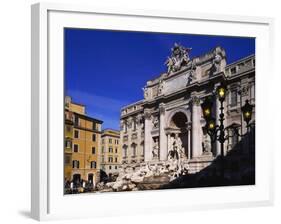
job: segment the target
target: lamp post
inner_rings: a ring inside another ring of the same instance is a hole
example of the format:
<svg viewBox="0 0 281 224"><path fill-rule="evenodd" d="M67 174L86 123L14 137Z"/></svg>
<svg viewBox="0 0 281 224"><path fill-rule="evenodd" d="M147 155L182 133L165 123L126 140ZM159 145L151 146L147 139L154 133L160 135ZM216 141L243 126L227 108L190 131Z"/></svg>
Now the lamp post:
<svg viewBox="0 0 281 224"><path fill-rule="evenodd" d="M239 126L230 126L230 127L235 130L234 131L237 136L244 137L249 131L250 126L250 122L252 118L253 108L254 106L249 103L249 100L246 100L244 106L241 107L242 115L243 119L246 123L247 133L243 135L242 132L240 135L238 129Z"/></svg>
<svg viewBox="0 0 281 224"><path fill-rule="evenodd" d="M226 94L227 88L226 90L226 85L222 84L221 85L217 87L215 95L216 95L220 103L220 105L219 112L220 110L219 119L219 124L216 124L216 120L215 119L212 115L213 97L211 96L207 97L201 105L202 110L204 118L206 122L206 128L207 132L211 138L212 142L219 141L220 145L221 161L221 177L223 181L224 175L224 143L226 139L230 136L226 136L226 129L224 126L224 119L225 121L224 114L224 106L223 104L225 100ZM245 104L241 109L243 116L244 120L247 124L247 130L248 132L249 123L251 119L253 106L251 104L250 105L248 100L247 99Z"/></svg>
<svg viewBox="0 0 281 224"><path fill-rule="evenodd" d="M224 85L220 85L217 89L216 93L218 98L220 102L220 108L219 121L219 125L218 130L219 128L219 134L218 141L220 142L221 160L221 174L222 180L224 177L224 143L226 139L225 136L224 126L223 122L224 120L224 116L223 109L224 111L223 103L225 99L226 92L226 88Z"/></svg>
<svg viewBox="0 0 281 224"><path fill-rule="evenodd" d="M246 121L247 127L247 131L248 133L249 123L250 122L252 117L253 105L250 104L248 99L247 101L246 99L245 104L242 108L241 106L241 109L243 116L245 123Z"/></svg>

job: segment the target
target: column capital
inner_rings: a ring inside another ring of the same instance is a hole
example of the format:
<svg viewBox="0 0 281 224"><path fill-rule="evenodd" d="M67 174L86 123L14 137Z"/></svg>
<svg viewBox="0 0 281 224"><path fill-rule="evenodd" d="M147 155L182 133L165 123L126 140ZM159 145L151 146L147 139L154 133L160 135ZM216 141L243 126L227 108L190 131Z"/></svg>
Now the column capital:
<svg viewBox="0 0 281 224"><path fill-rule="evenodd" d="M191 103L193 105L200 106L200 98L196 95L195 95L191 96L190 104Z"/></svg>
<svg viewBox="0 0 281 224"><path fill-rule="evenodd" d="M165 112L165 104L164 103L160 103L159 106L159 111L160 115L164 114Z"/></svg>
<svg viewBox="0 0 281 224"><path fill-rule="evenodd" d="M141 114L139 114L135 117L135 121L139 124L141 121L143 117Z"/></svg>
<svg viewBox="0 0 281 224"><path fill-rule="evenodd" d="M151 118L151 111L147 109L145 109L144 112L144 117L146 120L150 120Z"/></svg>

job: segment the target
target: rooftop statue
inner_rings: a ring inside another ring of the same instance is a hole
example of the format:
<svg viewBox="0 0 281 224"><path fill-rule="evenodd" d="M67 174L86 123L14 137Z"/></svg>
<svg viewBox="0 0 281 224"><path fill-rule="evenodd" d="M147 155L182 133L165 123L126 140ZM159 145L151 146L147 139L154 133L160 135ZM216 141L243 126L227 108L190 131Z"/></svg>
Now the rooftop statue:
<svg viewBox="0 0 281 224"><path fill-rule="evenodd" d="M172 53L170 57L168 57L165 63L168 69L168 72L166 73L170 74L171 72L175 72L181 69L182 66L187 64L188 63L190 59L189 56L189 52L193 49L191 48L186 48L182 46L177 43L175 43L173 48L171 48Z"/></svg>

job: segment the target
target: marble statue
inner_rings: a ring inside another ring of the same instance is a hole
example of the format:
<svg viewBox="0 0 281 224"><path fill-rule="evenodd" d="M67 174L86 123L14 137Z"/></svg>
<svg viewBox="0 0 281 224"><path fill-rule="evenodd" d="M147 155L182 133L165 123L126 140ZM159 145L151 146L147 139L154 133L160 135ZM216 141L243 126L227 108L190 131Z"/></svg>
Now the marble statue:
<svg viewBox="0 0 281 224"><path fill-rule="evenodd" d="M203 136L203 153L206 154L210 154L211 152L211 141L210 137L206 132Z"/></svg>
<svg viewBox="0 0 281 224"><path fill-rule="evenodd" d="M216 72L220 72L220 65L222 58L220 54L216 54L213 60L213 65L215 74Z"/></svg>
<svg viewBox="0 0 281 224"><path fill-rule="evenodd" d="M148 99L149 95L148 93L148 89L149 88L146 87L142 88L142 89L144 93L144 99Z"/></svg>
<svg viewBox="0 0 281 224"><path fill-rule="evenodd" d="M174 62L173 58L169 57L167 57L167 61L166 59L165 63L168 69L167 73L170 74L172 72L174 64L175 64L175 60Z"/></svg>
<svg viewBox="0 0 281 224"><path fill-rule="evenodd" d="M189 61L190 60L189 55L189 50L190 52L192 48L186 48L182 46L177 43L175 43L173 48L171 50L172 52L171 57L168 57L165 63L168 69L167 73L170 74L171 72L175 72L181 69L182 66L187 64Z"/></svg>
<svg viewBox="0 0 281 224"><path fill-rule="evenodd" d="M163 92L165 81L164 80L160 80L159 83L158 91L158 95L161 95Z"/></svg>
<svg viewBox="0 0 281 224"><path fill-rule="evenodd" d="M159 126L159 121L157 116L156 115L153 119L152 124L153 122L153 128L158 128Z"/></svg>
<svg viewBox="0 0 281 224"><path fill-rule="evenodd" d="M177 134L176 135L174 139L173 138L172 148L169 152L168 155L168 159L173 160L177 160L181 159L185 157L185 155L183 151L182 142L180 138L179 138Z"/></svg>
<svg viewBox="0 0 281 224"><path fill-rule="evenodd" d="M156 140L154 144L152 152L153 156L153 159L158 159L159 157L159 145L158 138L156 138Z"/></svg>

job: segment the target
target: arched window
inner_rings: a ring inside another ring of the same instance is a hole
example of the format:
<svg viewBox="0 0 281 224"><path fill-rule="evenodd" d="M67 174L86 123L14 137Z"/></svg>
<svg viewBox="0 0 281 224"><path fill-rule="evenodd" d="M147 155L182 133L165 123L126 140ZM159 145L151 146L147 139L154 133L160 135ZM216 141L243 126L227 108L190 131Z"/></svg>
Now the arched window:
<svg viewBox="0 0 281 224"><path fill-rule="evenodd" d="M127 150L128 146L127 145L123 145L123 157L127 157Z"/></svg>
<svg viewBox="0 0 281 224"><path fill-rule="evenodd" d="M127 133L128 127L128 122L126 120L124 123L124 129L125 133Z"/></svg>
<svg viewBox="0 0 281 224"><path fill-rule="evenodd" d="M136 146L138 146L134 143L133 142L131 146L132 150L132 156L135 157L136 155Z"/></svg>
<svg viewBox="0 0 281 224"><path fill-rule="evenodd" d="M144 141L142 141L140 146L141 150L141 156L144 156Z"/></svg>
<svg viewBox="0 0 281 224"><path fill-rule="evenodd" d="M133 121L133 131L136 131L136 126L137 122L135 118Z"/></svg>

